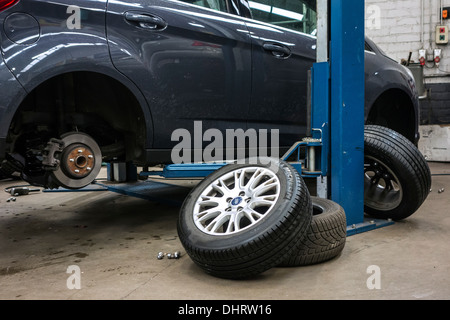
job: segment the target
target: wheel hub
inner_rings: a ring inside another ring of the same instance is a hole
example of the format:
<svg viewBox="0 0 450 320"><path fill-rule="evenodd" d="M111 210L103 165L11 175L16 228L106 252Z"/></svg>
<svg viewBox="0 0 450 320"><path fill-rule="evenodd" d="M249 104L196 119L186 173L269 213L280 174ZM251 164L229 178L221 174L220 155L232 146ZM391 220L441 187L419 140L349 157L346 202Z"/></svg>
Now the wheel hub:
<svg viewBox="0 0 450 320"><path fill-rule="evenodd" d="M77 145L73 146L69 146L68 150L64 152L62 163L64 164L65 172L70 176L74 178L83 178L87 176L92 170L95 164L95 158L91 149L86 146Z"/></svg>
<svg viewBox="0 0 450 320"><path fill-rule="evenodd" d="M243 201L242 197L237 197L233 199L230 204L232 205L230 206L237 206Z"/></svg>
<svg viewBox="0 0 450 320"><path fill-rule="evenodd" d="M382 162L370 156L365 157L364 201L365 205L381 211L388 211L397 207L400 203L403 197L403 190L396 175L389 168L389 167Z"/></svg>

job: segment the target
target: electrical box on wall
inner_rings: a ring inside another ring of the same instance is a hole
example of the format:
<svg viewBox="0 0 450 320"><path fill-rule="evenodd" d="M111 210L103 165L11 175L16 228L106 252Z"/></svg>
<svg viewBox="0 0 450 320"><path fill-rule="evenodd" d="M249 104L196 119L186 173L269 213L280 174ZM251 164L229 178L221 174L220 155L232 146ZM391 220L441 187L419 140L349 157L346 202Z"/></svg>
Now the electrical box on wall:
<svg viewBox="0 0 450 320"><path fill-rule="evenodd" d="M436 44L448 44L449 40L449 36L448 27L446 26L437 26L436 29Z"/></svg>

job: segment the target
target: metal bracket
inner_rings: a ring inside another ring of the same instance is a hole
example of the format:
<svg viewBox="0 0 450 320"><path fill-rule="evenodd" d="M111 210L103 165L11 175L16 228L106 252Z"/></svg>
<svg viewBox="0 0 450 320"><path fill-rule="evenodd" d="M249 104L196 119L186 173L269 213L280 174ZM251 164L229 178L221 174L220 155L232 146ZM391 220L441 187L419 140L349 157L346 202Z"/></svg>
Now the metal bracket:
<svg viewBox="0 0 450 320"><path fill-rule="evenodd" d="M322 129L313 129L310 131L319 133L319 137L315 138L313 133L313 137L307 137L296 143L281 157L281 159L288 162L304 177L314 177L325 176L327 175L326 168L322 163ZM290 161L289 159L295 156L295 158Z"/></svg>

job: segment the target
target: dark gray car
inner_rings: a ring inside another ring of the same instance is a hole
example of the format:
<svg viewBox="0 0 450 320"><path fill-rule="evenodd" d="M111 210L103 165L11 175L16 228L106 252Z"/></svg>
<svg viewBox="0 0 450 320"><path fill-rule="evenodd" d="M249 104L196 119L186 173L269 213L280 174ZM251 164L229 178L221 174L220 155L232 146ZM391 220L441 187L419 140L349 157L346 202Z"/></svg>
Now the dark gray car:
<svg viewBox="0 0 450 320"><path fill-rule="evenodd" d="M288 0L280 9L266 0L126 0L122 1L92 0L0 0L0 33L2 57L0 61L0 158L2 162L0 175L17 170L28 183L52 188L57 187L80 188L93 181L103 161L131 161L138 165L169 163L171 150L177 142L170 138L175 129L184 128L193 133L193 121L202 121L202 129L280 129L280 148L284 151L306 134L307 74L316 58L316 24L315 1ZM407 69L384 55L375 44L366 40L366 80L365 105L366 123L383 125L397 131L416 144L418 139L418 99L412 75Z"/></svg>

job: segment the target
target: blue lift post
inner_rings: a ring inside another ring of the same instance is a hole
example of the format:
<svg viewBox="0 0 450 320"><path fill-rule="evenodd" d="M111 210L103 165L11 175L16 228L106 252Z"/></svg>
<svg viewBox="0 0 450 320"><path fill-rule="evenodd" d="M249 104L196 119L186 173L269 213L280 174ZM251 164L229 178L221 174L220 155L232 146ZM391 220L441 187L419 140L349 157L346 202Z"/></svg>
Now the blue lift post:
<svg viewBox="0 0 450 320"><path fill-rule="evenodd" d="M393 223L389 221L383 221L372 219L365 219L364 214L364 114L364 83L365 77L364 73L365 39L365 1L357 0L331 0L329 4L330 42L329 46L330 76L330 161L331 199L342 206L346 213L348 229L347 234L359 233L381 227Z"/></svg>
<svg viewBox="0 0 450 320"><path fill-rule="evenodd" d="M331 0L330 5L330 39L331 87L331 107L330 112L331 134L330 138L331 154L331 199L341 205L345 209L348 225L354 225L364 222L364 186L363 182L364 154L364 47L365 40L364 23L365 6L362 0Z"/></svg>

